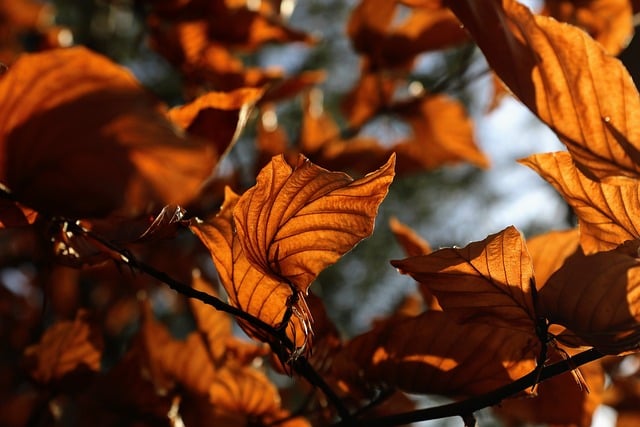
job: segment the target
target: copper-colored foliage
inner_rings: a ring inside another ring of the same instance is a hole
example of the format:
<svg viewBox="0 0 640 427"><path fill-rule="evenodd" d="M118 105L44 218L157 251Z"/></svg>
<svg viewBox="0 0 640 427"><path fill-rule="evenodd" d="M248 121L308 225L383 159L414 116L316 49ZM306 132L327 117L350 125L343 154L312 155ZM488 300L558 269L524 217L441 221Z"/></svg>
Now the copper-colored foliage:
<svg viewBox="0 0 640 427"><path fill-rule="evenodd" d="M42 213L75 217L106 215L115 212L129 216L144 213L151 205L162 206L169 203L185 204L195 195L201 182L211 173L215 160L214 150L207 144L178 136L160 110L161 105L142 89L130 73L101 56L81 47L23 56L0 80L0 97L3 101L0 111L0 180L9 187L18 200Z"/></svg>
<svg viewBox="0 0 640 427"><path fill-rule="evenodd" d="M335 374L353 387L392 385L409 392L422 393L434 393L453 396L482 394L508 383L533 371L540 344L534 334L526 334L506 328L497 328L486 323L462 322L460 318L445 311L428 311L414 318L394 319L379 325L373 330L351 340L336 358L334 368Z"/></svg>
<svg viewBox="0 0 640 427"><path fill-rule="evenodd" d="M578 249L579 241L579 233L578 229L572 229L561 231L553 231L539 235L527 240L526 245L532 261L535 274L536 286L538 289L544 286L549 277L558 269L562 266L566 259Z"/></svg>
<svg viewBox="0 0 640 427"><path fill-rule="evenodd" d="M634 119L640 110L640 98L632 80L622 63L605 53L601 46L580 29L543 16L534 15L525 7L512 0L474 0L470 1L450 1L449 5L473 36L497 74L518 98L557 133L583 171L592 177L603 178L617 175L638 176L640 172L640 130Z"/></svg>
<svg viewBox="0 0 640 427"><path fill-rule="evenodd" d="M396 239L400 244L408 256L426 255L432 252L431 247L428 242L423 239L412 229L406 225L400 222L397 218L393 217L389 222L389 225Z"/></svg>
<svg viewBox="0 0 640 427"><path fill-rule="evenodd" d="M544 12L563 22L567 22L582 28L601 44L610 55L617 55L626 47L634 33L631 1L626 0L546 0Z"/></svg>
<svg viewBox="0 0 640 427"><path fill-rule="evenodd" d="M347 31L352 41L355 50L369 58L368 69L377 70L383 68L405 67L410 66L417 55L423 52L440 49L466 41L468 36L461 29L458 21L448 9L440 7L433 2L427 5L415 4L422 7L416 7L404 21L396 25L393 21L399 2L386 0L362 0L354 10L348 23ZM413 5L404 2L408 7Z"/></svg>
<svg viewBox="0 0 640 427"><path fill-rule="evenodd" d="M167 114L172 121L192 135L208 139L217 150L218 155L221 156L230 149L246 123L250 110L263 94L263 89L243 88L227 93L211 92L201 96L190 103L170 109Z"/></svg>
<svg viewBox="0 0 640 427"><path fill-rule="evenodd" d="M344 173L328 171L313 164L301 155L293 167L288 165L282 157L275 157L258 175L256 185L244 193L233 212L234 221L241 244L249 261L257 268L269 276L285 280L304 293L320 271L335 262L361 240L371 234L379 205L386 195L394 175L395 156L391 157L381 168L355 181Z"/></svg>
<svg viewBox="0 0 640 427"><path fill-rule="evenodd" d="M280 156L274 158L258 176L256 185L239 197L229 190L220 214L203 222L192 222L191 228L209 248L224 286L233 304L270 325L277 326L282 320L295 290L298 298L289 333L296 345L302 346L309 331L310 317L304 301L304 295L316 275L372 232L374 219L379 205L385 195L393 177L393 157L377 171L355 181L345 174L325 170L300 157L294 169ZM251 335L267 341L263 333L254 330ZM250 327L243 322L245 329Z"/></svg>
<svg viewBox="0 0 640 427"><path fill-rule="evenodd" d="M521 235L512 225L499 233L494 234L479 242L474 242L463 248L446 248L430 253L392 262L402 273L408 274L432 291L445 312L455 312L467 320L481 321L511 329L516 329L528 334L534 334L536 316L532 291L533 277L532 263Z"/></svg>
<svg viewBox="0 0 640 427"><path fill-rule="evenodd" d="M568 153L560 152L534 155L520 161L532 168L555 187L574 210L579 220L581 245L586 254L613 249L627 240L640 238L639 227L636 212L639 203L640 189L636 180L628 179L624 177L612 177L602 182L594 181L588 178L577 169Z"/></svg>
<svg viewBox="0 0 640 427"><path fill-rule="evenodd" d="M586 381L587 389L580 386L570 371L543 382L536 387L536 395L520 398L506 399L498 406L493 409L506 422L507 426L513 427L527 423L588 427L592 425L593 412L602 401L602 394L604 390L604 372L599 360L580 367L580 372ZM559 354L549 362L560 362ZM568 355L573 355L578 351L568 349ZM562 402L562 408L558 409L558 402Z"/></svg>
<svg viewBox="0 0 640 427"><path fill-rule="evenodd" d="M638 301L640 278L640 264L637 257L637 241L610 251L586 255L580 249L566 259L563 266L552 275L538 293L538 313L553 322L565 326L584 341L606 354L617 354L637 350L640 331L640 305Z"/></svg>
<svg viewBox="0 0 640 427"><path fill-rule="evenodd" d="M48 329L41 338L38 344L32 345L25 350L25 355L32 377L40 383L48 383L61 380L67 375L82 374L99 371L102 354L102 337L99 330L93 327L90 322L88 312L79 310L75 320L58 322Z"/></svg>

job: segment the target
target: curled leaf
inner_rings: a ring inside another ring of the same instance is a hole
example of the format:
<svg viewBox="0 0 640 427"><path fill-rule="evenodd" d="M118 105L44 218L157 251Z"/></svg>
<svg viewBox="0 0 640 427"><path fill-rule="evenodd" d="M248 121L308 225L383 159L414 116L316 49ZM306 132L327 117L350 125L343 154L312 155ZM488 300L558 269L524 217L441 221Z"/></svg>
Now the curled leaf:
<svg viewBox="0 0 640 427"><path fill-rule="evenodd" d="M520 162L532 168L553 185L574 210L579 220L581 246L587 254L613 249L627 240L640 238L640 226L637 219L640 205L640 188L637 181L620 177L616 179L610 178L602 182L591 180L578 170L568 153L564 152L531 155Z"/></svg>
<svg viewBox="0 0 640 427"><path fill-rule="evenodd" d="M303 156L299 157L296 165L292 167L287 164L282 156L276 156L258 175L256 185L243 194L233 211L234 221L242 248L249 262L266 275L290 282L297 290L305 293L310 284L323 269L334 263L360 241L371 234L379 205L386 195L394 175L395 155L391 157L381 168L355 181L344 173L328 171L313 164Z"/></svg>
<svg viewBox="0 0 640 427"><path fill-rule="evenodd" d="M532 291L533 271L531 260L522 237L517 229L511 226L499 233L491 235L482 241L472 243L463 248L446 248L427 254L390 262L404 274L408 274L433 292L444 311L458 312L465 319L490 319L491 324L532 333L535 328L536 316Z"/></svg>

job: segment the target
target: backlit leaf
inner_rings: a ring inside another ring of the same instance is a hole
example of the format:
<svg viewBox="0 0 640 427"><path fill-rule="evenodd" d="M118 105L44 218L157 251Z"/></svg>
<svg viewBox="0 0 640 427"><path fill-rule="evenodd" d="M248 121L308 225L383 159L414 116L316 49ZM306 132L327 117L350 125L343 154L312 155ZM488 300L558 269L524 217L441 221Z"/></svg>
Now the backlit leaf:
<svg viewBox="0 0 640 427"><path fill-rule="evenodd" d="M432 252L432 250L428 242L423 239L412 229L406 225L400 222L397 218L394 217L390 219L389 224L394 236L408 256L426 255Z"/></svg>
<svg viewBox="0 0 640 427"><path fill-rule="evenodd" d="M638 176L640 172L640 130L635 119L640 113L640 98L631 78L621 62L605 53L601 46L580 29L547 17L534 15L525 7L512 0L457 0L447 2L472 35L484 53L490 65L515 95L559 136L583 171L598 178L616 175Z"/></svg>
<svg viewBox="0 0 640 427"><path fill-rule="evenodd" d="M431 290L444 310L458 313L464 318L471 320L481 320L503 327L517 329L532 333L536 316L532 294L533 270L531 260L519 231L512 226L499 233L491 235L482 241L471 243L464 248L444 248L426 255L420 255L391 263L403 273L409 275Z"/></svg>
<svg viewBox="0 0 640 427"><path fill-rule="evenodd" d="M313 164L301 155L294 167L287 164L282 156L277 156L259 173L255 186L245 192L239 200L233 212L234 221L240 242L248 260L260 271L272 277L290 282L295 288L304 293L310 284L323 269L334 263L360 241L371 234L379 205L386 195L394 175L395 156L391 157L381 168L355 181L344 173L328 171Z"/></svg>
<svg viewBox="0 0 640 427"><path fill-rule="evenodd" d="M469 322L461 323L460 319L447 312L428 311L414 318L396 319L379 325L373 330L351 340L337 357L334 363L334 373L340 379L357 387L361 384L396 386L404 391L415 393L433 393L454 396L482 394L506 384L531 372L535 367L535 360L540 344L535 335L481 323Z"/></svg>
<svg viewBox="0 0 640 427"><path fill-rule="evenodd" d="M616 354L637 350L640 345L640 262L637 257L638 241L610 251L597 253L593 255L585 255L580 249L565 261L563 266L552 275L538 293L538 313L551 321L564 326L584 341L606 354Z"/></svg>
<svg viewBox="0 0 640 427"><path fill-rule="evenodd" d="M545 2L544 13L548 14L561 21L567 22L582 28L601 44L610 55L618 55L628 44L634 33L632 6L630 0L554 0Z"/></svg>
<svg viewBox="0 0 640 427"><path fill-rule="evenodd" d="M192 221L190 228L209 249L221 282L227 293L230 303L273 327L280 326L288 306L288 302L293 293L292 288L282 281L267 275L256 268L248 261L233 229L232 213L240 197L227 187L224 203L219 213L215 217L202 221ZM287 328L287 333L297 347L304 347L307 342L308 325L310 320L306 306L297 306L300 316L293 316ZM271 338L262 331L239 319L239 324L252 337L268 342Z"/></svg>
<svg viewBox="0 0 640 427"><path fill-rule="evenodd" d="M99 55L79 47L23 56L0 79L0 179L22 203L44 214L78 217L107 215L116 211L125 216L138 215L171 203L185 204L195 196L202 182L211 172L216 160L214 149L203 142L183 138L176 134L162 112L162 105L147 93L128 71Z"/></svg>
<svg viewBox="0 0 640 427"><path fill-rule="evenodd" d="M79 373L96 372L100 370L103 343L99 330L91 326L88 313L84 311L79 311L74 321L62 321L55 324L46 331L38 343L27 348L25 353L32 377L39 382L45 384L56 380L60 380L68 374Z"/></svg>
<svg viewBox="0 0 640 427"><path fill-rule="evenodd" d="M527 240L526 245L532 261L535 274L536 286L539 289L543 286L551 275L562 266L566 259L578 249L580 236L577 228L563 231L552 231L532 238Z"/></svg>
<svg viewBox="0 0 640 427"><path fill-rule="evenodd" d="M579 220L581 245L586 254L612 249L627 240L640 238L640 232L637 224L640 202L640 188L637 181L620 177L616 179L611 178L601 182L594 181L588 178L577 169L568 153L562 152L532 155L520 162L532 168L555 187L574 210Z"/></svg>

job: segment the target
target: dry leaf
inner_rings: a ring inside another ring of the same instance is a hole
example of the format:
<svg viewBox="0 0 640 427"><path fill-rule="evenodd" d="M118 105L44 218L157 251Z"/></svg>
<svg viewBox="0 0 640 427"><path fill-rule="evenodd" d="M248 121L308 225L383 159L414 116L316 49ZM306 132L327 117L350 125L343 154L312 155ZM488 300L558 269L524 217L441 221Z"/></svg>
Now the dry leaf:
<svg viewBox="0 0 640 427"><path fill-rule="evenodd" d="M389 225L394 236L408 256L426 255L432 252L431 247L428 242L421 238L413 229L402 223L397 218L393 217L389 220Z"/></svg>
<svg viewBox="0 0 640 427"><path fill-rule="evenodd" d="M566 327L585 342L606 354L617 354L638 350L640 331L640 304L638 299L640 280L640 262L637 257L638 241L614 250L588 255L579 250L565 260L563 266L552 275L538 293L538 314L547 318L552 322ZM574 344L567 341L568 346Z"/></svg>
<svg viewBox="0 0 640 427"><path fill-rule="evenodd" d="M395 319L379 325L373 330L351 340L337 357L334 363L334 375L353 387L396 386L404 391L415 393L432 393L453 396L482 394L504 385L529 373L535 368L535 360L541 345L534 333L528 334L483 323L465 322L447 312L428 311L414 318Z"/></svg>
<svg viewBox="0 0 640 427"><path fill-rule="evenodd" d="M102 216L116 212L128 217L147 212L150 207L159 207L170 203L185 204L194 197L204 179L210 174L215 163L214 149L203 142L185 139L177 135L161 111L161 105L145 91L128 71L99 55L80 47L22 56L0 79L0 97L3 101L0 111L0 159L4 165L0 171L0 179L12 192L19 201L45 214L73 217Z"/></svg>
<svg viewBox="0 0 640 427"><path fill-rule="evenodd" d="M245 192L238 201L233 213L234 221L242 248L251 264L265 274L289 283L303 294L320 271L334 263L360 241L371 234L379 205L386 195L394 175L395 156L391 157L381 168L355 181L344 173L328 171L313 164L301 155L294 167L288 165L281 156L277 156L259 173L255 186Z"/></svg>
<svg viewBox="0 0 640 427"><path fill-rule="evenodd" d="M631 2L626 0L552 0L545 2L544 13L548 14L561 21L567 22L582 28L601 44L610 55L617 56L629 43L634 34L633 15Z"/></svg>
<svg viewBox="0 0 640 427"><path fill-rule="evenodd" d="M103 348L102 338L98 330L90 325L88 312L80 310L74 321L64 321L56 323L48 329L41 338L38 344L33 345L24 350L31 376L37 381L44 384L59 380L70 374L83 374L89 372L99 372Z"/></svg>
<svg viewBox="0 0 640 427"><path fill-rule="evenodd" d="M446 248L424 255L390 262L404 274L409 274L434 294L444 311L458 313L463 319L487 322L492 325L522 331L526 333L535 333L536 316L532 291L533 279L533 266L525 244L518 230L511 226L499 233L491 235L482 241L472 243L463 248Z"/></svg>
<svg viewBox="0 0 640 427"><path fill-rule="evenodd" d="M566 259L578 249L579 241L579 233L578 229L571 229L562 231L553 231L528 239L526 243L529 254L530 254L535 274L536 286L539 290L543 286L551 275L562 266Z"/></svg>
<svg viewBox="0 0 640 427"><path fill-rule="evenodd" d="M588 178L577 169L568 153L562 152L532 155L520 162L532 168L555 187L574 210L579 220L581 246L587 254L613 249L627 240L640 238L640 232L636 226L637 210L640 205L640 188L635 180L620 177L616 179L610 178L602 182L594 181Z"/></svg>
<svg viewBox="0 0 640 427"><path fill-rule="evenodd" d="M637 177L640 173L640 127L635 125L640 109L640 98L632 80L623 64L605 53L601 46L580 29L544 16L533 15L526 7L512 0L455 0L448 4L475 39L493 69L516 96L559 136L583 171L593 177L604 178L608 176L623 175Z"/></svg>

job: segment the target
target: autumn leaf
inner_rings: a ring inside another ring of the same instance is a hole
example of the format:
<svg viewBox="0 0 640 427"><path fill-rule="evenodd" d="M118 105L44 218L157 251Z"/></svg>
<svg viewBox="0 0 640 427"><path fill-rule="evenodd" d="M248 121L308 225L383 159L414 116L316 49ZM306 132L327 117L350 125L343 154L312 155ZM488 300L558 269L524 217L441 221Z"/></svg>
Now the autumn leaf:
<svg viewBox="0 0 640 427"><path fill-rule="evenodd" d="M281 327L293 290L281 281L266 275L251 264L246 257L234 229L232 213L240 197L227 187L223 205L217 215L204 221L192 220L189 228L196 234L209 250L214 261L219 278L228 295L230 304L242 310L273 327ZM310 326L309 319L293 315L286 329L287 334L297 348L304 348L311 337L307 338ZM249 336L268 342L273 339L266 332L240 319L239 324ZM306 306L297 304L296 309L301 313L307 314Z"/></svg>
<svg viewBox="0 0 640 427"><path fill-rule="evenodd" d="M151 206L163 206L170 203L185 204L195 196L202 182L211 172L216 160L214 149L204 142L186 139L176 134L161 112L161 105L144 90L129 72L99 55L79 47L23 56L0 79L0 164L0 179L20 202L44 214L77 217L103 216L117 212L123 216L130 217L146 213Z"/></svg>
<svg viewBox="0 0 640 427"><path fill-rule="evenodd" d="M568 153L562 152L557 153L537 154L520 161L533 169L554 186L572 208L578 217L580 230L580 242L585 253L590 254L600 251L613 249L627 240L640 239L640 233L637 226L636 213L639 205L640 191L637 181L620 177L616 179L610 178L601 182L593 181L580 172L573 162Z"/></svg>
<svg viewBox="0 0 640 427"><path fill-rule="evenodd" d="M334 362L334 375L352 387L395 386L406 392L448 395L448 396L479 395L506 384L531 372L535 367L535 360L541 344L533 332L528 334L483 323L465 322L448 312L428 311L414 318L395 319L379 325L371 331L352 339L337 356Z"/></svg>
<svg viewBox="0 0 640 427"><path fill-rule="evenodd" d="M535 311L532 291L533 281L533 270L532 263L524 242L518 230L511 226L501 232L488 236L485 240L471 243L463 248L444 248L426 255L421 255L390 263L403 273L410 275L433 293L444 310L458 313L463 319L488 322L493 325L521 331L528 333L533 333L537 316Z"/></svg>
<svg viewBox="0 0 640 427"><path fill-rule="evenodd" d="M526 241L527 248L531 258L536 280L536 287L539 289L544 286L549 277L562 266L566 259L578 249L580 234L578 228L559 231L551 231L531 238Z"/></svg>
<svg viewBox="0 0 640 427"><path fill-rule="evenodd" d="M431 247L428 242L423 239L412 229L398 220L398 219L394 217L389 220L389 225L394 236L408 256L426 255L432 252Z"/></svg>
<svg viewBox="0 0 640 427"><path fill-rule="evenodd" d="M450 6L481 48L494 71L520 100L557 134L583 172L594 178L622 175L637 177L640 172L640 127L635 126L635 117L640 113L640 98L632 80L623 64L605 53L601 46L580 29L547 17L534 15L525 7L512 0L448 1Z"/></svg>
<svg viewBox="0 0 640 427"><path fill-rule="evenodd" d="M566 259L562 267L555 272L538 292L538 313L551 321L566 327L574 334L588 344L606 354L619 354L638 349L640 329L640 305L638 301L640 278L640 264L637 257L638 240L613 250L586 256L580 249Z"/></svg>
<svg viewBox="0 0 640 427"><path fill-rule="evenodd" d="M170 109L166 115L175 123L190 134L207 139L216 147L218 156L222 157L232 146L246 124L251 109L264 93L263 89L243 88L230 92L210 92L197 98L190 103Z"/></svg>
<svg viewBox="0 0 640 427"><path fill-rule="evenodd" d="M566 0L545 1L544 13L554 17L560 21L568 22L587 31L591 36L601 44L610 55L614 56L619 54L628 44L634 34L632 4L627 0L590 0L586 1Z"/></svg>
<svg viewBox="0 0 640 427"><path fill-rule="evenodd" d="M38 215L37 212L22 205L16 202L0 197L0 228L7 228L25 226L32 224L36 221Z"/></svg>
<svg viewBox="0 0 640 427"><path fill-rule="evenodd" d="M59 321L46 330L38 343L27 348L24 353L31 376L37 381L44 384L61 380L68 375L92 372L97 373L100 369L103 344L99 330L91 325L88 312L81 310L73 321Z"/></svg>
<svg viewBox="0 0 640 427"><path fill-rule="evenodd" d="M240 243L250 263L266 275L291 283L298 291L305 293L310 284L323 269L334 263L360 241L371 234L378 207L386 195L394 175L395 156L391 157L381 168L355 181L344 173L328 171L313 164L301 155L293 168L279 155L258 174L256 185L244 193L234 209L233 216Z"/></svg>

